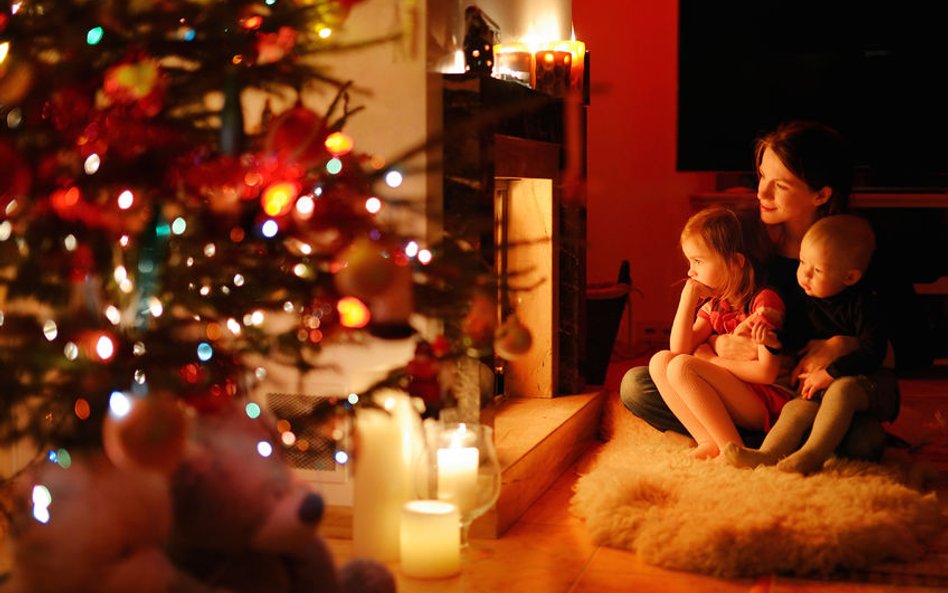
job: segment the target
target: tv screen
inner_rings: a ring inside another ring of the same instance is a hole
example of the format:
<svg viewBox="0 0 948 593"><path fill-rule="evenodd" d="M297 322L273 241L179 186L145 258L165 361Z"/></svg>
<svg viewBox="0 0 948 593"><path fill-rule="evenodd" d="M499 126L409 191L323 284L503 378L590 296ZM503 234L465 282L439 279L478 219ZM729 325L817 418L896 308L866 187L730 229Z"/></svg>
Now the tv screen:
<svg viewBox="0 0 948 593"><path fill-rule="evenodd" d="M818 120L838 128L852 143L857 163L857 186L864 188L941 189L948 187L948 94L943 90L948 72L948 47L939 3L925 0L900 0L892 2L856 2L845 0L729 0L725 2L679 0L678 171L753 171L753 139L785 120L801 118Z"/></svg>

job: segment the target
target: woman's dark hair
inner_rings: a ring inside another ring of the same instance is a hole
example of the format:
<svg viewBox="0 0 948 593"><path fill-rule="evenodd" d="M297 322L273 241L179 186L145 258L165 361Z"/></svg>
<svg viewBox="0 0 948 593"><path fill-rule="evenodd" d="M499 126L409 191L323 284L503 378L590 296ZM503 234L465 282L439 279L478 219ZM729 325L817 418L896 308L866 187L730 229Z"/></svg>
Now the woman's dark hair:
<svg viewBox="0 0 948 593"><path fill-rule="evenodd" d="M790 172L805 183L811 191L817 191L828 186L832 191L830 198L817 209L817 217L846 212L852 187L854 165L849 145L838 131L819 122L799 120L781 124L773 131L759 138L756 143L755 160L758 172L765 149L770 148Z"/></svg>

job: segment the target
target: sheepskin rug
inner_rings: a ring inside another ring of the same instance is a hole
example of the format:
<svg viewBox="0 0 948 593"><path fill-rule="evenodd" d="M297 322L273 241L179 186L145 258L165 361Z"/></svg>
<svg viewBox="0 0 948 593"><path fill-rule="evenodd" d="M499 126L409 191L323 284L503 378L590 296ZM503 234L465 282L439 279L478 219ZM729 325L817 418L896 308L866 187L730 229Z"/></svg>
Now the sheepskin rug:
<svg viewBox="0 0 948 593"><path fill-rule="evenodd" d="M570 510L582 519L598 544L632 550L645 562L662 567L732 578L779 574L804 576L863 570L885 560L912 561L924 554L926 541L946 527L935 494L919 492L904 485L907 475L902 467L832 459L823 472L808 477L780 472L773 468L736 469L719 460L702 461L690 459L687 442L661 434L610 401L603 426L609 440L578 479Z"/></svg>

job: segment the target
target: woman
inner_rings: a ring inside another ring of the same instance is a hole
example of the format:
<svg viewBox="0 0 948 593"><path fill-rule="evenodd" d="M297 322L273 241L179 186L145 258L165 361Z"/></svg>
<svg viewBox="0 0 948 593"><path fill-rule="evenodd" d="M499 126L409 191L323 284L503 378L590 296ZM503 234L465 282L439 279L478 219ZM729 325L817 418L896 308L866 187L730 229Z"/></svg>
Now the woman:
<svg viewBox="0 0 948 593"><path fill-rule="evenodd" d="M847 144L835 130L815 122L796 121L784 124L757 141L756 155L758 180L759 220L765 225L771 244L772 253L764 267L766 282L783 296L787 307L786 325L791 325L799 317L805 296L796 282L795 275L803 235L814 221L829 214L846 211L851 190L853 166ZM620 385L620 398L630 411L658 429L688 433L664 403L649 375L648 367L636 367L627 372ZM885 435L880 422L865 415L857 415L839 451L848 457L874 459L881 454ZM789 382L801 373L825 366L854 347L850 338L838 337L827 340L811 342L801 353L789 377L784 377L782 382ZM704 356L713 361L714 357L736 360L749 359L756 355L757 348L747 333L718 336L710 345L714 352L705 350ZM745 432L741 435L750 447L762 440L763 434Z"/></svg>

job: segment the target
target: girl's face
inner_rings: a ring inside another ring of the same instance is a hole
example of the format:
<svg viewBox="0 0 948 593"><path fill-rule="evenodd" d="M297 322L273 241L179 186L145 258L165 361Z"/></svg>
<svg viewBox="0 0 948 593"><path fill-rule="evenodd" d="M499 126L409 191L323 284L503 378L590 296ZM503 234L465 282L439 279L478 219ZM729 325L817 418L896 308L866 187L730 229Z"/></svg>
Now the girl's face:
<svg viewBox="0 0 948 593"><path fill-rule="evenodd" d="M786 223L798 223L809 224L815 219L817 208L829 198L831 191L828 187L814 193L803 181L790 172L776 154L769 148L764 148L759 169L758 197L760 205L760 214L762 222L770 225Z"/></svg>
<svg viewBox="0 0 948 593"><path fill-rule="evenodd" d="M682 250L689 265L688 277L711 289L714 293L719 294L724 290L728 277L728 268L722 257L710 249L700 237L696 236L684 238L681 244Z"/></svg>

